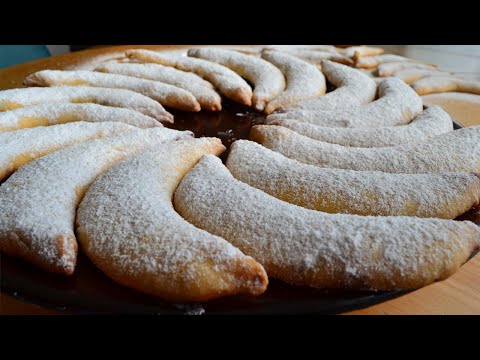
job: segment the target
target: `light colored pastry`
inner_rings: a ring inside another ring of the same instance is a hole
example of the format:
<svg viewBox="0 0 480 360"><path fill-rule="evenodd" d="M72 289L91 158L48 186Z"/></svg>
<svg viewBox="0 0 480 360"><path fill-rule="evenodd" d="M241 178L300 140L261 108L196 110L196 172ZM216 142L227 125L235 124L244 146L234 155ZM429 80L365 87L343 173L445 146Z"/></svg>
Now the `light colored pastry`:
<svg viewBox="0 0 480 360"><path fill-rule="evenodd" d="M480 126L469 127L436 136L424 141L383 148L356 148L327 143L312 139L280 126L254 126L251 131L250 138L270 149L303 163L324 167L348 169L362 171L380 171L392 173L430 173L453 172L480 172Z"/></svg>
<svg viewBox="0 0 480 360"><path fill-rule="evenodd" d="M24 84L28 86L60 86L64 85L71 86L84 85L111 88L120 88L135 91L156 100L161 104L179 110L198 112L201 108L193 95L187 91L174 86L155 81L114 74L109 74L92 71L82 70L71 71L53 70L43 70L30 75L25 79Z"/></svg>
<svg viewBox="0 0 480 360"><path fill-rule="evenodd" d="M37 88L39 87L11 89L0 91L0 111L11 110L28 106L49 103L95 103L101 105L123 108L126 108L137 111L163 122L173 122L173 116L164 109L160 103L146 96L134 91L123 89L104 88L84 86L59 86L59 87Z"/></svg>
<svg viewBox="0 0 480 360"><path fill-rule="evenodd" d="M155 127L162 127L163 125L155 119L134 110L122 108L118 108L88 103L77 104L71 103L49 103L45 104L29 106L4 112L0 112L0 132L17 130L19 129L60 124L79 121L94 122L120 122L142 128Z"/></svg>
<svg viewBox="0 0 480 360"><path fill-rule="evenodd" d="M418 62L416 60L401 56L392 54L383 54L381 55L362 57L356 59L355 63L355 67L360 68L364 68L368 69L377 67L381 64L392 62Z"/></svg>
<svg viewBox="0 0 480 360"><path fill-rule="evenodd" d="M344 55L356 60L362 57L365 57L381 55L385 52L383 48L375 47L371 47L363 45L361 46L353 46L338 50Z"/></svg>
<svg viewBox="0 0 480 360"><path fill-rule="evenodd" d="M461 92L475 94L480 95L480 81L476 81L458 78L451 76L429 76L416 81L412 84L412 88L420 95L424 95L433 93L454 92Z"/></svg>
<svg viewBox="0 0 480 360"><path fill-rule="evenodd" d="M285 52L298 58L317 66L321 68L323 60L328 60L350 66L353 66L354 62L352 59L337 52L319 50L307 48L297 48L293 49L284 49L280 51Z"/></svg>
<svg viewBox="0 0 480 360"><path fill-rule="evenodd" d="M257 111L263 111L268 103L279 95L284 91L286 85L285 78L280 70L269 62L254 56L242 54L234 51L217 48L197 48L188 50L188 55L191 57L199 58L220 64L232 70L253 84L254 88L253 90L252 105Z"/></svg>
<svg viewBox="0 0 480 360"><path fill-rule="evenodd" d="M406 69L421 69L432 70L436 69L436 65L410 62L401 61L399 62L390 62L379 64L377 69L374 70L379 77L385 77L393 75L395 72Z"/></svg>
<svg viewBox="0 0 480 360"><path fill-rule="evenodd" d="M386 78L379 84L378 89L379 99L365 105L348 108L341 107L337 109L329 110L291 110L284 113L273 114L268 117L268 120L287 119L291 119L304 122L308 122L319 126L332 127L372 128L377 127L395 126L407 124L419 114L422 112L423 106L421 98L406 84L402 80L394 78Z"/></svg>
<svg viewBox="0 0 480 360"><path fill-rule="evenodd" d="M222 237L261 263L269 275L292 284L312 286L322 288L341 288L387 290L417 288L447 277L454 273L480 245L480 228L469 221L461 221L407 217L369 217L341 214L328 214L303 208L284 202L233 178L217 157L208 154L184 178L177 189L174 198L175 209L189 222L215 235Z"/></svg>
<svg viewBox="0 0 480 360"><path fill-rule="evenodd" d="M368 103L374 100L376 93L377 87L375 83L370 77L355 69L344 65L326 60L322 61L322 71L328 81L337 88L324 96L291 105L285 108L280 109L284 111L293 109L310 110L316 111L319 110L329 110L356 106Z"/></svg>
<svg viewBox="0 0 480 360"><path fill-rule="evenodd" d="M270 50L262 51L262 58L270 62L282 71L286 80L286 90L267 104L264 111L266 114L270 114L279 107L284 107L294 103L325 95L326 91L326 83L324 75L314 66L296 57L280 51Z"/></svg>
<svg viewBox="0 0 480 360"><path fill-rule="evenodd" d="M270 117L266 119L266 124L271 125L279 125L290 129L298 133L313 139L326 142L345 146L358 147L386 147L399 145L414 142L421 142L438 135L453 131L453 123L450 116L438 106L431 106L418 115L413 121L406 125L372 128L341 128L323 127L309 123L295 120Z"/></svg>
<svg viewBox="0 0 480 360"><path fill-rule="evenodd" d="M134 77L163 82L186 90L193 94L203 110L212 111L217 111L221 110L221 98L218 93L214 90L212 85L194 73L178 70L172 67L164 66L159 64L147 63L142 64L138 63L127 63L112 62L99 66L94 70L97 71Z"/></svg>
<svg viewBox="0 0 480 360"><path fill-rule="evenodd" d="M300 163L251 141L239 140L232 145L226 165L234 177L281 200L310 209L331 213L340 213L381 216L411 216L453 219L463 214L480 203L480 176L472 173L412 174L395 174L373 171L360 171L324 168Z"/></svg>
<svg viewBox="0 0 480 360"><path fill-rule="evenodd" d="M447 72L440 71L436 69L415 69L407 68L395 72L392 76L393 76L402 80L407 84L411 84L418 80L426 77L435 76L451 76L451 74Z"/></svg>
<svg viewBox="0 0 480 360"><path fill-rule="evenodd" d="M76 209L86 190L96 177L117 162L142 150L157 146L163 142L192 136L191 132L181 132L165 128L155 128L151 129L136 129L117 136L95 140L69 147L37 159L22 167L0 186L0 250L12 256L19 257L47 271L71 276L75 268L77 251L77 244L74 232L74 222Z"/></svg>
<svg viewBox="0 0 480 360"><path fill-rule="evenodd" d="M182 56L155 52L147 50L127 50L126 55L130 58L141 60L147 62L156 63L177 68L177 69L195 73L206 80L213 84L223 95L232 100L250 107L252 103L252 90L246 81L241 78L238 74L226 67L209 61Z"/></svg>
<svg viewBox="0 0 480 360"><path fill-rule="evenodd" d="M57 125L45 127L39 127L9 132L0 133L0 182L9 176L23 166L36 159L69 146L96 139L120 134L135 129L133 126L115 122L106 122L97 124L84 122L75 122L67 124Z"/></svg>
<svg viewBox="0 0 480 360"><path fill-rule="evenodd" d="M204 301L228 295L243 294L259 295L265 291L269 280L262 266L253 259L244 255L225 240L194 227L175 212L172 202L174 192L181 180L204 154L220 155L225 149L220 140L215 138L203 138L168 143L119 163L97 178L88 190L79 207L76 220L76 232L82 249L98 268L118 283L137 290L173 301L181 302Z"/></svg>

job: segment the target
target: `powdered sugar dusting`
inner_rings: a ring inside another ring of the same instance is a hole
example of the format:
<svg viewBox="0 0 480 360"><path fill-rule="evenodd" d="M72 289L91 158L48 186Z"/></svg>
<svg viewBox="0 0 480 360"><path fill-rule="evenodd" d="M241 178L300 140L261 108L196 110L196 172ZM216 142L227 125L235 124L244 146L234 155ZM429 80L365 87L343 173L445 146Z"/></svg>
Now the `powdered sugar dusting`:
<svg viewBox="0 0 480 360"><path fill-rule="evenodd" d="M354 215L328 214L301 208L281 201L234 179L217 157L205 156L180 184L175 194L174 203L180 214L195 225L226 239L246 253L256 258L265 268L270 275L291 283L332 288L402 289L423 286L453 273L468 257L473 249L480 244L480 229L472 223L435 219L423 219L411 217L363 217Z"/></svg>

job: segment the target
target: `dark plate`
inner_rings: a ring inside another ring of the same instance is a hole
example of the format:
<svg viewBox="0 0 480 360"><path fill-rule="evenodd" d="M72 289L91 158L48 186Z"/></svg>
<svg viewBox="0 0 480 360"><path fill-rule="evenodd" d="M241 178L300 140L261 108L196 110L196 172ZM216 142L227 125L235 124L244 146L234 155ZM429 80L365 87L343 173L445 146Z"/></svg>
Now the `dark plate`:
<svg viewBox="0 0 480 360"><path fill-rule="evenodd" d="M43 272L20 260L1 254L1 291L23 300L29 302L69 313L136 313L159 314L297 314L332 314L365 307L405 294L405 291L383 292L332 290L321 290L304 287L296 287L271 279L267 292L259 297L232 297L220 299L199 305L182 306L169 304L157 298L133 291L116 284L95 267L84 255L80 252L76 270L73 276L67 278ZM198 136L215 136L221 138L227 147L237 139L248 138L250 128L255 124L261 124L264 120L263 116L239 105L224 101L224 111L216 113L201 112L196 114L171 111L176 115L174 128L191 130ZM455 123L455 129L461 128L461 124ZM227 154L223 154L221 158L225 159Z"/></svg>

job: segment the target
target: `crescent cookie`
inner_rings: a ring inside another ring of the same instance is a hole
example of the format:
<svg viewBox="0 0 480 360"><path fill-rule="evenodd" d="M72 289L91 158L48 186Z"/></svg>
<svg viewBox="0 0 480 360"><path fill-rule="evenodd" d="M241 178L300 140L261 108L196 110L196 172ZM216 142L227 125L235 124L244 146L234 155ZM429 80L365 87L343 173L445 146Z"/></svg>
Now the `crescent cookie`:
<svg viewBox="0 0 480 360"><path fill-rule="evenodd" d="M191 132L181 132L165 128L155 128L151 129L136 129L120 135L103 139L94 140L58 151L33 161L22 167L0 186L0 250L12 256L19 257L47 271L70 276L76 268L77 244L73 228L76 209L86 190L96 177L117 162L150 147L157 146L163 142L192 136Z"/></svg>
<svg viewBox="0 0 480 360"><path fill-rule="evenodd" d="M277 107L286 107L287 105L317 97L325 94L326 90L326 83L324 75L314 66L291 55L273 50L275 51L263 51L261 56L281 70L285 77L287 86L284 92L268 103L265 109L265 114L271 114Z"/></svg>
<svg viewBox="0 0 480 360"><path fill-rule="evenodd" d="M327 51L311 49L301 48L295 48L291 49L281 49L280 51L284 52L317 66L321 68L321 64L323 60L328 60L350 66L354 66L354 61L348 57L343 55L338 52Z"/></svg>
<svg viewBox="0 0 480 360"><path fill-rule="evenodd" d="M175 208L183 217L194 225L225 239L261 263L269 275L289 283L324 288L372 289L377 290L414 289L448 277L458 269L480 245L480 228L471 222L410 217L367 217L343 214L329 214L303 208L284 202L233 178L217 157L208 154L184 178L175 192L174 202Z"/></svg>
<svg viewBox="0 0 480 360"><path fill-rule="evenodd" d="M120 88L135 91L156 100L161 104L175 109L196 112L200 111L200 106L193 95L189 92L174 86L155 81L114 74L109 74L85 70L68 71L56 70L43 70L30 75L25 79L24 84L28 86L60 86L64 85L71 86L84 85L111 88Z"/></svg>
<svg viewBox="0 0 480 360"><path fill-rule="evenodd" d="M419 63L416 63L401 61L399 62L390 62L379 64L377 69L375 71L377 75L381 77L385 77L390 76L397 72L401 70L408 69L421 69L432 70L436 69L436 65Z"/></svg>
<svg viewBox="0 0 480 360"><path fill-rule="evenodd" d="M370 68L374 68L381 64L385 63L394 62L417 62L416 60L401 56L392 54L383 54L381 55L362 57L358 58L355 63L355 67L360 68L364 68L368 69Z"/></svg>
<svg viewBox="0 0 480 360"><path fill-rule="evenodd" d="M97 71L134 77L157 81L176 86L190 92L196 99L203 110L212 111L217 111L221 110L221 98L218 93L214 90L212 85L194 73L178 70L172 67L164 66L159 64L143 63L127 63L111 62L100 66L94 70Z"/></svg>
<svg viewBox="0 0 480 360"><path fill-rule="evenodd" d="M269 62L255 56L247 55L234 51L217 48L198 48L188 50L188 55L191 57L199 58L220 64L232 70L247 80L254 85L252 101L252 106L259 111L263 111L268 103L277 97L286 87L285 78L279 69Z"/></svg>
<svg viewBox="0 0 480 360"><path fill-rule="evenodd" d="M405 125L422 112L423 108L423 103L421 97L406 84L402 80L394 78L387 78L382 81L378 87L379 98L377 100L362 106L329 110L293 110L277 114L273 114L268 117L269 120L286 119L292 119L304 122L308 122L319 126L330 127L342 127L369 128Z"/></svg>
<svg viewBox="0 0 480 360"><path fill-rule="evenodd" d="M147 50L127 50L126 55L130 58L137 59L142 61L156 63L177 68L178 69L195 73L211 83L225 96L232 100L250 107L252 103L252 90L246 81L241 78L238 74L226 67L209 61L182 56L154 52Z"/></svg>
<svg viewBox="0 0 480 360"><path fill-rule="evenodd" d="M163 122L173 122L173 116L164 109L160 103L146 96L134 91L123 89L104 88L85 86L57 86L59 87L37 88L39 87L12 89L0 91L0 111L11 110L28 106L49 103L95 103L101 105L123 108L126 108L137 111Z"/></svg>
<svg viewBox="0 0 480 360"><path fill-rule="evenodd" d="M79 207L76 221L78 238L84 252L103 272L117 282L128 287L172 301L183 302L204 301L228 295L243 294L258 295L264 292L269 280L262 266L253 259L244 255L225 240L194 227L175 212L172 202L174 192L180 181L204 154L220 155L225 149L220 140L215 138L202 138L168 143L119 163L97 178L88 190Z"/></svg>
<svg viewBox="0 0 480 360"><path fill-rule="evenodd" d="M320 110L330 110L340 108L344 108L366 104L374 100L377 89L376 83L368 76L357 70L347 66L326 60L322 61L322 71L328 81L337 88L324 96L291 105L279 110L287 111L292 109L311 110L315 111Z"/></svg>
<svg viewBox="0 0 480 360"><path fill-rule="evenodd" d="M424 95L433 93L452 92L462 92L467 93L476 94L480 95L480 81L474 81L452 77L453 76L429 76L416 81L412 84L412 88L420 95Z"/></svg>
<svg viewBox="0 0 480 360"><path fill-rule="evenodd" d="M303 163L325 167L348 169L362 171L380 171L392 173L429 173L452 172L480 172L480 126L464 128L434 137L422 142L409 143L392 147L380 148L353 148L314 140L283 127L277 126L254 126L251 131L250 138L270 149Z"/></svg>
<svg viewBox="0 0 480 360"><path fill-rule="evenodd" d="M155 119L133 110L86 103L84 104L60 103L51 103L47 104L35 105L8 111L0 112L0 132L17 130L19 129L60 124L77 121L96 122L120 122L142 128L155 127L162 127L163 125Z"/></svg>
<svg viewBox="0 0 480 360"><path fill-rule="evenodd" d="M343 128L323 127L310 123L281 117L282 114L273 114L278 116L267 117L266 124L283 126L300 134L316 140L345 146L358 147L386 147L399 145L407 143L424 141L431 137L453 131L453 123L450 115L443 110L438 106L431 106L422 112L411 122L408 125L371 128Z"/></svg>
<svg viewBox="0 0 480 360"><path fill-rule="evenodd" d="M36 159L69 146L96 139L120 134L135 129L135 127L120 123L111 122L99 123L76 122L67 124L44 127L38 127L10 132L0 133L0 182L5 179L21 167Z"/></svg>
<svg viewBox="0 0 480 360"><path fill-rule="evenodd" d="M359 171L324 168L303 164L279 154L251 141L239 140L232 145L226 165L234 177L281 200L310 209L331 213L342 213L362 215L434 217L448 219L453 219L463 214L480 203L480 175L469 173L419 174L394 174L370 171Z"/></svg>

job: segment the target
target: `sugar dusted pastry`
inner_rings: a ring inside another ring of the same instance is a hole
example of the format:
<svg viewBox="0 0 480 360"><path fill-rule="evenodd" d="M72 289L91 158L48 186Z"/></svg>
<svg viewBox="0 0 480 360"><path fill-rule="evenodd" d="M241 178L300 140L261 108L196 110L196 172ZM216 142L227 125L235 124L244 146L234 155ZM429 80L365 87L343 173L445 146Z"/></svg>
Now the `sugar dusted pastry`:
<svg viewBox="0 0 480 360"><path fill-rule="evenodd" d="M76 232L82 249L103 272L120 284L173 301L184 302L203 301L228 295L243 294L258 295L264 292L268 283L268 278L262 266L223 239L196 228L175 212L172 202L174 192L181 180L204 154L220 155L225 149L220 140L211 137L167 143L115 165L95 180L80 204L76 220Z"/></svg>
<svg viewBox="0 0 480 360"><path fill-rule="evenodd" d="M398 62L390 62L379 64L377 69L375 70L378 76L385 77L393 75L395 72L406 69L422 69L431 70L436 69L436 65L410 62L400 61Z"/></svg>
<svg viewBox="0 0 480 360"><path fill-rule="evenodd" d="M419 114L422 112L423 106L421 98L406 84L402 80L394 78L386 78L379 84L378 89L379 99L362 106L329 110L316 110L312 111L306 110L291 110L284 113L274 114L268 117L269 120L286 119L292 119L304 122L308 122L319 126L330 127L343 127L366 128L393 126L403 125L408 123Z"/></svg>
<svg viewBox="0 0 480 360"><path fill-rule="evenodd" d="M73 123L57 125L45 127L39 127L9 132L0 133L0 182L2 181L19 168L36 159L69 146L96 139L120 134L135 129L135 127L117 122L107 122L95 124L84 122L75 122Z"/></svg>
<svg viewBox="0 0 480 360"><path fill-rule="evenodd" d="M163 122L173 122L173 116L164 109L160 103L146 96L134 91L123 89L104 88L85 86L59 86L59 87L38 88L38 87L12 89L0 91L0 111L11 110L28 106L49 103L94 103L108 106L131 109L142 113Z"/></svg>
<svg viewBox="0 0 480 360"><path fill-rule="evenodd" d="M86 103L82 104L66 103L49 103L45 104L29 106L4 112L0 112L0 132L18 130L18 129L59 124L78 121L97 122L120 122L142 128L155 127L162 127L163 125L155 119L133 110Z"/></svg>
<svg viewBox="0 0 480 360"><path fill-rule="evenodd" d="M312 139L280 126L263 126L253 126L250 134L250 138L270 149L303 163L324 167L348 169L362 171L380 171L392 173L430 173L453 172L480 172L480 126L464 128L444 134L433 137L422 142L409 143L392 147L380 148L356 148L327 143Z"/></svg>
<svg viewBox="0 0 480 360"><path fill-rule="evenodd" d="M348 58L357 59L364 57L374 56L381 55L384 53L384 49L376 47L372 47L361 45L363 46L353 46L338 50L344 55L350 57Z"/></svg>
<svg viewBox="0 0 480 360"><path fill-rule="evenodd" d="M342 128L324 127L301 121L271 117L267 118L266 124L271 125L279 125L290 129L300 134L304 135L313 139L335 144L354 147L383 147L394 146L412 142L424 141L431 137L453 131L453 123L451 117L440 106L431 106L418 115L414 120L407 125L371 128Z"/></svg>
<svg viewBox="0 0 480 360"><path fill-rule="evenodd" d="M217 48L198 48L188 50L188 55L192 57L199 58L220 64L232 70L254 85L252 101L252 106L259 111L263 111L266 105L272 100L282 93L285 88L285 78L280 70L270 63L260 58L254 56L242 54L234 51Z"/></svg>
<svg viewBox="0 0 480 360"><path fill-rule="evenodd" d="M371 102L375 98L377 87L374 81L368 76L357 70L347 66L326 60L322 61L322 71L328 81L337 88L324 96L291 105L280 109L285 111L291 109L314 110L329 110L341 108L345 108L365 104Z"/></svg>
<svg viewBox="0 0 480 360"><path fill-rule="evenodd" d="M436 69L414 69L407 68L395 72L392 76L393 76L402 80L407 84L411 84L418 80L426 77L435 76L451 76L451 74L447 72L440 71Z"/></svg>
<svg viewBox="0 0 480 360"><path fill-rule="evenodd" d="M130 58L141 60L147 62L156 63L177 68L178 69L195 73L211 83L225 96L230 99L239 103L249 106L252 104L252 90L246 81L241 78L238 74L226 67L209 61L182 56L167 54L146 50L127 50L126 55Z"/></svg>
<svg viewBox="0 0 480 360"><path fill-rule="evenodd" d="M361 215L433 217L451 219L458 217L480 203L480 176L472 173L410 174L393 174L375 171L360 171L324 168L300 163L251 141L239 140L232 144L226 166L235 178L267 193L281 200L310 209L331 213L344 213Z"/></svg>
<svg viewBox="0 0 480 360"><path fill-rule="evenodd" d="M127 63L111 62L100 66L95 69L97 71L123 75L163 82L189 91L196 99L203 110L212 111L217 111L221 110L221 98L218 93L214 90L212 85L194 73L178 70L172 67L149 63L144 64L138 63Z"/></svg>
<svg viewBox="0 0 480 360"><path fill-rule="evenodd" d="M191 137L191 132L181 132L164 128L155 128L151 129L135 129L124 134L104 139L94 140L58 151L37 159L22 167L0 186L0 250L12 256L19 257L47 271L67 275L72 274L75 268L77 251L77 244L73 229L76 209L86 190L96 177L117 162L150 147L155 147L166 141Z"/></svg>
<svg viewBox="0 0 480 360"><path fill-rule="evenodd" d="M424 95L433 93L452 92L462 92L480 95L480 81L476 81L458 78L451 76L429 76L416 81L412 84L412 88L420 95Z"/></svg>
<svg viewBox="0 0 480 360"><path fill-rule="evenodd" d="M156 100L163 105L176 109L196 112L200 111L200 106L193 95L189 92L174 86L155 81L114 74L109 74L85 70L68 71L56 70L43 70L30 75L25 79L24 84L28 86L60 86L64 85L71 86L83 85L107 88L120 88L135 91Z"/></svg>
<svg viewBox="0 0 480 360"><path fill-rule="evenodd" d="M321 67L322 60L328 60L350 66L353 66L354 63L355 62L348 57L336 52L308 49L305 48L301 49L286 49L282 50L282 51L299 58L312 64Z"/></svg>
<svg viewBox="0 0 480 360"><path fill-rule="evenodd" d="M384 63L393 62L418 62L414 60L406 57L392 54L384 54L382 55L363 57L358 58L355 63L355 67L360 68L374 68Z"/></svg>
<svg viewBox="0 0 480 360"><path fill-rule="evenodd" d="M207 155L184 178L175 192L174 201L175 209L189 222L215 235L222 237L261 263L269 275L289 283L324 288L341 288L387 290L417 288L448 277L456 271L480 245L480 228L469 221L459 221L410 217L366 217L354 215L321 213L286 203L235 179L216 156Z"/></svg>
<svg viewBox="0 0 480 360"><path fill-rule="evenodd" d="M269 114L279 107L285 107L291 104L324 95L326 91L326 83L324 75L314 66L289 54L278 51L267 50L262 52L262 58L270 62L282 71L286 80L286 88L284 92L268 103L265 109L265 113Z"/></svg>

